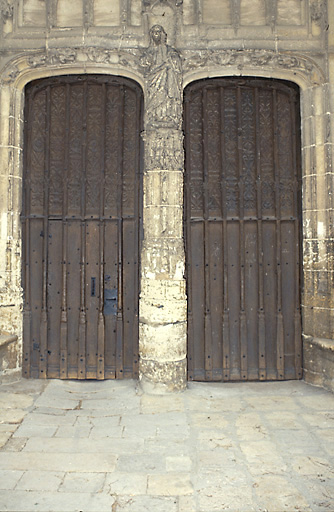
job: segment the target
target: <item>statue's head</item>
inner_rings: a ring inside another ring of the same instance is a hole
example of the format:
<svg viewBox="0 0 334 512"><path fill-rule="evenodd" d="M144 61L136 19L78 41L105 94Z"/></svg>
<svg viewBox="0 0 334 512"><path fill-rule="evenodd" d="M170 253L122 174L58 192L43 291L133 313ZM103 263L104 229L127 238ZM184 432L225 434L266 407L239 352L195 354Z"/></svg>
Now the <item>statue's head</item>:
<svg viewBox="0 0 334 512"><path fill-rule="evenodd" d="M152 26L149 32L151 41L156 45L166 43L167 37L167 35L164 29L161 25L156 25Z"/></svg>

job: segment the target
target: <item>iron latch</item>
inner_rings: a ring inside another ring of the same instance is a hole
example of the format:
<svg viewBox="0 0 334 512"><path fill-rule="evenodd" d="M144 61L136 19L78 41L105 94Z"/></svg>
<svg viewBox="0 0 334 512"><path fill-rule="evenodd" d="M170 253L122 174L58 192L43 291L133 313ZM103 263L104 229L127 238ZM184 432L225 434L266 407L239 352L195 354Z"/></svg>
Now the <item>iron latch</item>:
<svg viewBox="0 0 334 512"><path fill-rule="evenodd" d="M115 288L111 289L105 289L104 292L104 314L105 316L112 315L116 315L117 313L117 290L118 289Z"/></svg>

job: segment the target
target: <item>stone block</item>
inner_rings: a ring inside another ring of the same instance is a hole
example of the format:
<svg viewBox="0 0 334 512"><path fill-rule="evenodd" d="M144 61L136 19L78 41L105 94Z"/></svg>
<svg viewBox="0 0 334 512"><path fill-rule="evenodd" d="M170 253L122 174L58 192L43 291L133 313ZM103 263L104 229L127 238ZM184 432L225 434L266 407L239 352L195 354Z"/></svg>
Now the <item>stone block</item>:
<svg viewBox="0 0 334 512"><path fill-rule="evenodd" d="M314 87L312 90L312 94L313 92L312 98L313 114L317 116L319 116L323 115L326 111L325 106L325 86L321 85L322 86Z"/></svg>
<svg viewBox="0 0 334 512"><path fill-rule="evenodd" d="M296 487L289 482L289 480L283 476L277 476L265 475L256 480L255 491L261 504L269 512L273 512L277 510L286 510L299 509L307 512L311 512L311 508L308 503Z"/></svg>
<svg viewBox="0 0 334 512"><path fill-rule="evenodd" d="M90 493L101 493L103 489L105 480L105 474L103 473L82 472L78 473L74 472L71 472L66 474L62 482L60 482L59 492L63 492L65 493L72 492L83 493L81 492Z"/></svg>
<svg viewBox="0 0 334 512"><path fill-rule="evenodd" d="M130 439L108 438L99 439L65 438L45 438L42 443L36 438L30 438L25 446L23 450L25 452L42 453L60 453L103 454L137 453L143 450L143 439Z"/></svg>
<svg viewBox="0 0 334 512"><path fill-rule="evenodd" d="M136 473L132 472L115 472L107 475L104 486L104 490L108 492L108 494L121 496L124 495L132 496L141 495L145 495L147 491L147 475L143 474L140 472Z"/></svg>
<svg viewBox="0 0 334 512"><path fill-rule="evenodd" d="M189 476L185 476L184 473L172 473L165 475L148 475L148 486L147 490L148 494L153 495L167 496L174 495L176 496L192 494L193 488Z"/></svg>
<svg viewBox="0 0 334 512"><path fill-rule="evenodd" d="M184 279L180 280L165 280L161 279L157 280L151 279L147 279L143 278L141 282L141 296L144 297L148 300L149 298L154 299L159 301L172 300L185 300L186 296L186 291L185 290L186 284Z"/></svg>
<svg viewBox="0 0 334 512"><path fill-rule="evenodd" d="M35 512L53 512L56 510L64 512L73 512L73 510L79 510L82 512L110 512L115 502L115 498L109 495L105 494L82 492L83 493L73 492L69 493L51 492L14 490L16 491L0 491L0 502L6 504L6 510L9 512L30 512L32 509Z"/></svg>
<svg viewBox="0 0 334 512"><path fill-rule="evenodd" d="M145 359L143 356L140 360L140 384L143 391L148 393L157 394L162 394L177 391L183 391L186 387L187 362L185 356L183 359L174 361L164 361Z"/></svg>
<svg viewBox="0 0 334 512"><path fill-rule="evenodd" d="M2 422L12 424L17 424L21 423L22 420L26 414L27 411L25 411L21 409L16 408L14 409L0 409L0 417Z"/></svg>
<svg viewBox="0 0 334 512"><path fill-rule="evenodd" d="M110 2L106 2L103 0L94 0L94 26L118 26L120 23L120 4L119 0L115 0Z"/></svg>
<svg viewBox="0 0 334 512"><path fill-rule="evenodd" d="M155 454L151 454L148 458L147 454L143 453L144 454L119 455L117 463L117 471L121 472L135 473L145 475L156 473L160 474L165 472L165 457L157 453Z"/></svg>
<svg viewBox="0 0 334 512"><path fill-rule="evenodd" d="M334 393L334 345L333 340L317 338L305 337L304 340L304 377L306 381L312 384L324 387Z"/></svg>
<svg viewBox="0 0 334 512"><path fill-rule="evenodd" d="M29 423L25 423L20 425L20 426L13 435L14 438L24 438L29 437L46 438L50 438L55 434L57 430L57 426L43 425L37 425Z"/></svg>
<svg viewBox="0 0 334 512"><path fill-rule="evenodd" d="M83 5L81 0L72 0L70 6L63 0L59 0L57 3L57 27L82 27L83 21Z"/></svg>
<svg viewBox="0 0 334 512"><path fill-rule="evenodd" d="M179 512L177 506L177 500L175 497L159 496L137 496L125 495L117 498L117 504L121 512L145 512L149 511L170 512Z"/></svg>
<svg viewBox="0 0 334 512"><path fill-rule="evenodd" d="M140 302L140 322L144 324L153 325L160 325L160 326L186 322L187 314L187 304L185 299L180 297L179 300L172 299L171 300L167 297L162 300L151 298L147 298L142 295Z"/></svg>
<svg viewBox="0 0 334 512"><path fill-rule="evenodd" d="M141 398L141 412L144 414L153 414L160 413L173 412L178 411L183 412L185 408L184 405L184 401L182 396L162 396L143 395Z"/></svg>
<svg viewBox="0 0 334 512"><path fill-rule="evenodd" d="M192 467L192 461L190 457L184 456L169 456L167 457L166 458L166 468L167 472L190 472Z"/></svg>
<svg viewBox="0 0 334 512"><path fill-rule="evenodd" d="M0 336L0 374L5 370L9 370L17 368L19 346L18 342L18 338L16 335L5 333L7 334L2 333ZM5 406L7 400L0 393L0 408ZM20 400L19 396L15 396L14 398L19 401Z"/></svg>
<svg viewBox="0 0 334 512"><path fill-rule="evenodd" d="M118 426L111 426L107 425L109 426L101 427L99 426L91 428L90 435L89 433L89 438L93 439L112 438L121 438L123 433L123 427L116 425ZM86 433L89 428L90 427L81 427L86 430ZM86 437L86 435L82 435L82 437ZM84 433L82 430L82 434Z"/></svg>
<svg viewBox="0 0 334 512"><path fill-rule="evenodd" d="M4 448L4 451L9 452L21 452L23 449L26 443L28 438L15 438L13 437L9 439Z"/></svg>
<svg viewBox="0 0 334 512"><path fill-rule="evenodd" d="M145 231L146 238L182 238L183 232L182 218L183 216L183 209L181 205L149 205L144 208L143 215L144 215Z"/></svg>
<svg viewBox="0 0 334 512"><path fill-rule="evenodd" d="M16 487L17 490L38 491L57 491L63 480L64 476L64 472L42 471L36 471L32 470L24 473L22 477L18 483Z"/></svg>
<svg viewBox="0 0 334 512"><path fill-rule="evenodd" d="M0 449L5 446L9 439L11 438L12 434L9 432L0 432Z"/></svg>
<svg viewBox="0 0 334 512"><path fill-rule="evenodd" d="M15 470L22 470L26 471L34 467L34 470L65 472L85 472L89 466L90 472L101 473L112 472L115 468L117 459L116 455L109 453L77 453L76 450L72 453L47 453L40 451L36 457L36 452L0 452L0 469Z"/></svg>
<svg viewBox="0 0 334 512"><path fill-rule="evenodd" d="M139 329L141 359L155 359L161 363L164 361L180 360L185 358L186 352L186 325L185 321L178 321L177 318L174 324L172 319L170 319L170 323L164 325L154 324L148 324L140 322Z"/></svg>
<svg viewBox="0 0 334 512"><path fill-rule="evenodd" d="M0 470L0 490L9 490L14 489L14 488L24 473L23 471L11 470L7 470L3 469L5 470Z"/></svg>
<svg viewBox="0 0 334 512"><path fill-rule="evenodd" d="M182 238L167 238L162 237L158 238L148 238L143 243L141 263L141 267L142 277L148 279L181 281L184 277L184 244Z"/></svg>

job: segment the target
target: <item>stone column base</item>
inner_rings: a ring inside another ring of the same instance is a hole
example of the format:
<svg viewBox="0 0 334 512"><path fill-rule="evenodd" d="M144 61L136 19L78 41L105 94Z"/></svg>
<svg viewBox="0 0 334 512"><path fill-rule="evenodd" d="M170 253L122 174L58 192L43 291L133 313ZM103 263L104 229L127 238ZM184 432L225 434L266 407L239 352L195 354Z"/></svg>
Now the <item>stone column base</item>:
<svg viewBox="0 0 334 512"><path fill-rule="evenodd" d="M145 393L154 394L164 394L186 390L187 376L187 363L186 358L178 361L168 361L160 362L141 358L139 362L140 386Z"/></svg>
<svg viewBox="0 0 334 512"><path fill-rule="evenodd" d="M334 392L334 341L332 340L322 339L304 335L304 342L303 346L304 358L304 380L308 383L325 388L330 391Z"/></svg>

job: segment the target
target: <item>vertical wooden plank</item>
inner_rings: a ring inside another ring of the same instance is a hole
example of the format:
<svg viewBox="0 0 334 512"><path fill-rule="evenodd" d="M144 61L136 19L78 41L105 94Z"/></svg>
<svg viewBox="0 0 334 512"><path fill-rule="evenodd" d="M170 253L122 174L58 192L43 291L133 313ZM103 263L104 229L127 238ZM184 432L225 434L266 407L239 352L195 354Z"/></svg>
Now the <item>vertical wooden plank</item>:
<svg viewBox="0 0 334 512"><path fill-rule="evenodd" d="M86 319L87 323L86 328L86 379L97 379L97 357L98 335L99 305L99 248L100 222L95 219L93 220L86 220L86 231L85 235L86 251L85 284L86 294Z"/></svg>
<svg viewBox="0 0 334 512"><path fill-rule="evenodd" d="M105 236L104 293L117 295L118 257L118 212L117 208L118 184L120 147L121 141L119 124L121 120L120 107L120 89L119 85L109 84L107 90L105 152L105 188L104 192L105 230ZM117 335L116 331L117 311L111 314L107 307L104 314L105 328L105 378L116 378L116 341Z"/></svg>
<svg viewBox="0 0 334 512"><path fill-rule="evenodd" d="M266 344L265 321L264 296L264 281L263 258L263 223L262 218L263 214L262 209L262 175L261 171L262 153L262 136L260 120L260 109L262 108L266 111L266 107L260 103L259 94L259 89L255 88L255 100L256 106L255 110L256 116L256 158L257 176L258 176L256 189L257 197L257 228L258 250L257 254L258 264L258 356L259 380L266 380Z"/></svg>
<svg viewBox="0 0 334 512"><path fill-rule="evenodd" d="M204 358L205 380L212 380L212 331L211 310L210 275L211 271L210 264L210 256L209 252L210 246L209 211L209 180L208 157L208 142L209 130L204 128L203 133L204 156L203 165L203 177L204 181L203 185L204 199L204 266L204 283L205 295L204 318L204 339L205 349ZM208 127L209 122L208 115L208 91L206 87L203 92L203 112L204 126Z"/></svg>
<svg viewBox="0 0 334 512"><path fill-rule="evenodd" d="M186 127L187 133L186 142L188 150L186 154L186 206L187 220L186 224L187 230L186 255L187 261L188 324L188 379L193 380L204 380L205 376L204 362L205 358L204 351L204 342L205 338L204 327L204 314L205 296L203 271L204 267L204 250L203 227L204 206L203 175L203 90L190 90L189 95L186 99Z"/></svg>
<svg viewBox="0 0 334 512"><path fill-rule="evenodd" d="M138 241L136 228L137 224L135 212L138 204L138 192L140 188L138 180L139 169L137 167L139 127L138 122L138 107L136 91L126 86L124 88L124 136L126 139L123 150L123 171L122 188L123 192L122 203L123 229L123 363L123 374L125 379L133 376L134 366L135 359L138 366L138 351L137 347L138 331L137 323L138 315L138 309L137 252L137 245Z"/></svg>
<svg viewBox="0 0 334 512"><path fill-rule="evenodd" d="M60 374L60 363L59 359L60 353L60 336L62 300L61 294L62 284L62 247L63 243L62 236L62 222L58 220L49 219L48 226L48 253L47 276L47 289L48 341L48 357L47 374L48 378L59 378Z"/></svg>
<svg viewBox="0 0 334 512"><path fill-rule="evenodd" d="M239 320L240 338L239 345L241 379L243 380L247 380L247 371L248 367L247 358L248 354L247 347L246 324L245 297L245 242L244 209L245 179L243 165L243 141L241 136L240 138L239 150L238 154L239 174L240 200L239 209L239 234L240 238L239 247L240 283L240 316ZM238 86L238 119L239 129L244 131L243 107L242 88Z"/></svg>
<svg viewBox="0 0 334 512"><path fill-rule="evenodd" d="M24 234L24 245L23 243L24 251L23 255L24 267L24 276L22 280L25 290L24 299L25 297L23 316L23 339L24 343L23 348L23 362L22 367L23 377L30 378L31 354L32 345L31 340L31 321L32 317L31 308L31 293L30 274L31 270L30 255L30 219L26 217L22 225L22 231Z"/></svg>
<svg viewBox="0 0 334 512"><path fill-rule="evenodd" d="M68 150L67 191L67 258L67 307L68 311L67 320L67 374L70 379L78 378L80 373L79 366L79 325L81 325L81 337L84 330L84 322L80 324L80 318L82 306L81 280L82 274L82 231L84 164L84 138L86 133L83 128L85 118L84 97L84 83L75 81L74 83L69 82L69 117Z"/></svg>
<svg viewBox="0 0 334 512"><path fill-rule="evenodd" d="M31 322L32 318L31 305L31 285L30 276L31 272L30 249L30 213L31 195L30 191L31 185L30 175L28 171L30 167L31 157L31 146L30 142L32 125L32 117L31 113L32 105L31 95L26 91L25 109L24 113L25 119L24 145L26 149L23 156L24 160L23 210L24 216L22 223L23 247L23 270L22 281L24 288L23 332L23 353L22 372L24 377L29 378L30 374L32 342L31 337Z"/></svg>
<svg viewBox="0 0 334 512"><path fill-rule="evenodd" d="M124 263L123 258L123 163L124 141L124 103L125 97L123 84L120 88L119 117L118 133L119 135L119 148L118 153L119 171L117 177L117 207L118 229L117 250L118 254L117 279L117 308L116 331L116 378L121 379L123 378L123 267Z"/></svg>
<svg viewBox="0 0 334 512"><path fill-rule="evenodd" d="M280 190L280 181L278 159L277 137L275 137L274 143L275 165L275 185L276 199L275 197L276 205L276 239L277 253L276 257L277 271L277 325L276 346L277 368L277 379L281 381L284 377L284 329L282 307L282 280L281 257L281 213ZM273 113L274 131L278 124L278 111L277 92L275 89L273 92L274 97L273 106Z"/></svg>
<svg viewBox="0 0 334 512"><path fill-rule="evenodd" d="M226 150L226 119L225 115L226 111L225 104L225 91L222 85L220 89L221 93L221 149L222 161L221 184L222 206L222 234L223 256L222 272L223 274L223 305L222 328L223 348L222 352L223 380L229 381L230 373L229 369L230 365L230 336L229 313L228 286L228 256L227 233L227 203L226 199L227 191L226 182L227 175Z"/></svg>
<svg viewBox="0 0 334 512"><path fill-rule="evenodd" d="M223 251L222 242L223 238L222 227L222 221L210 221L210 245L209 249L210 265L210 272L211 310L212 344L213 348L212 353L212 381L221 381L223 378L223 370L222 366L223 356L222 329L223 307Z"/></svg>
<svg viewBox="0 0 334 512"><path fill-rule="evenodd" d="M238 97L236 84L231 84L226 83L224 98L225 105L224 110L225 152L225 157L224 161L225 169L225 197L226 215L224 245L227 249L227 254L225 255L227 283L225 287L227 300L224 312L229 311L229 367L229 380L240 380L240 359L239 355L240 323L240 285L239 262L239 212L240 192L239 188L238 129ZM224 356L226 360L227 352Z"/></svg>
<svg viewBox="0 0 334 512"><path fill-rule="evenodd" d="M190 156L191 154L191 142L192 132L190 126L191 113L192 97L191 92L185 94L184 112L185 128L185 164L184 187L184 209L185 213L184 217L185 247L186 269L187 301L187 376L188 380L194 380L194 336L193 313L193 294L192 271L191 232L191 164Z"/></svg>
<svg viewBox="0 0 334 512"><path fill-rule="evenodd" d="M89 76L87 80L87 139L85 193L86 241L86 318L87 322L86 329L86 378L97 378L97 371L99 356L98 346L99 340L99 334L102 335L101 324L99 333L99 307L101 303L99 299L100 289L100 267L101 257L100 253L103 246L100 236L103 232L103 225L101 228L101 192L103 188L101 184L101 169L103 165L103 151L104 99L101 83L94 77L93 81ZM99 184L95 183L98 176Z"/></svg>
<svg viewBox="0 0 334 512"><path fill-rule="evenodd" d="M77 379L79 374L78 362L79 346L79 328L82 296L81 295L81 267L82 249L81 245L82 241L82 223L79 217L67 221L67 269L68 267L67 283L68 301L67 299L68 315L68 327L67 332L68 336L67 369L67 376L71 379Z"/></svg>
<svg viewBox="0 0 334 512"><path fill-rule="evenodd" d="M105 363L104 359L105 349L105 325L103 312L104 298L104 249L105 251L104 242L105 221L104 218L104 203L105 196L104 192L105 176L105 157L106 135L106 116L107 94L107 86L104 82L102 85L102 94L103 98L102 103L102 111L101 115L102 119L101 136L101 168L99 169L100 173L100 205L99 252L100 256L99 263L99 307L98 322L97 345L97 379L104 379L104 367Z"/></svg>
<svg viewBox="0 0 334 512"><path fill-rule="evenodd" d="M59 378L60 370L62 335L61 330L65 328L62 324L62 313L66 314L66 310L62 312L62 294L64 258L62 253L63 249L64 230L63 219L66 188L65 156L66 152L66 130L67 126L66 119L67 102L66 85L57 79L54 83L50 82L50 86L49 162L48 189L49 193L48 212L49 231L48 240L48 293L47 303L48 315L48 377L53 378Z"/></svg>
<svg viewBox="0 0 334 512"><path fill-rule="evenodd" d="M273 94L274 86L269 83L267 87L261 86L258 93L259 99L259 106L260 150L261 156L260 161L261 183L260 191L261 195L261 218L262 230L260 230L262 251L259 255L262 260L262 266L260 270L262 274L263 290L264 324L265 344L261 346L265 351L260 350L260 379L263 367L261 363L264 359L266 371L263 375L269 380L277 378L276 352L277 324L277 290L276 270L277 266L276 259L276 239L275 230L276 222L275 217L276 213L275 200L275 138L276 128L273 121ZM261 330L263 333L263 323Z"/></svg>
<svg viewBox="0 0 334 512"><path fill-rule="evenodd" d="M47 299L47 275L48 253L48 209L49 201L48 178L44 182L44 201L43 224L43 248L42 271L42 305L40 327L40 355L39 372L40 378L47 378L47 345L48 341L47 336L48 332ZM46 90L46 110L47 128L45 152L45 172L47 178L49 174L50 160L50 106L51 102L50 93L50 86L48 86Z"/></svg>
<svg viewBox="0 0 334 512"><path fill-rule="evenodd" d="M31 367L30 376L34 378L39 378L40 374L39 370L41 353L41 345L40 328L42 308L43 280L43 262L44 234L43 230L44 226L44 221L41 217L30 221L30 273L31 295L31 309L32 313L31 324L31 341L32 343L30 355L31 361Z"/></svg>
<svg viewBox="0 0 334 512"><path fill-rule="evenodd" d="M210 356L211 372L210 380L222 380L222 323L223 309L222 262L222 205L223 201L221 189L222 185L222 179L221 130L222 120L220 84L215 82L213 86L207 88L207 105L205 109L205 118L206 124L205 135L205 163L207 170L207 182L206 186L207 204L206 204L208 224L207 256L209 289L210 324L211 352Z"/></svg>
<svg viewBox="0 0 334 512"><path fill-rule="evenodd" d="M87 83L85 80L83 88L83 105L82 128L83 137L82 138L82 168L83 178L81 184L81 236L80 247L81 251L80 272L80 310L79 321L78 364L78 379L86 379L86 289L86 278L85 274L86 258L86 224L84 220L86 212L85 203L86 194L85 185L86 180L87 140Z"/></svg>
<svg viewBox="0 0 334 512"><path fill-rule="evenodd" d="M302 341L301 318L301 307L300 284L301 275L300 260L301 251L300 248L300 241L302 238L300 222L301 214L301 174L300 143L299 132L300 120L298 98L295 92L290 98L291 104L292 147L293 156L292 156L294 172L293 173L294 184L293 191L294 215L295 219L293 223L294 224L295 256L295 303L294 326L295 372L295 379L302 379Z"/></svg>
<svg viewBox="0 0 334 512"><path fill-rule="evenodd" d="M123 338L124 342L123 355L123 378L131 378L133 373L133 360L134 356L133 349L134 321L134 312L136 308L137 296L135 293L136 285L135 265L134 262L136 257L135 236L135 224L133 218L123 218L123 266L123 302L124 306L123 315Z"/></svg>
<svg viewBox="0 0 334 512"><path fill-rule="evenodd" d="M62 304L60 324L60 379L67 379L68 375L67 365L68 367L67 356L68 352L67 343L68 324L67 299L68 292L67 287L67 279L68 265L67 258L68 236L68 224L66 220L66 217L68 209L68 199L67 195L68 187L69 148L69 132L70 110L70 84L66 84L65 115L65 137L64 160L63 189L63 201L62 224Z"/></svg>
<svg viewBox="0 0 334 512"><path fill-rule="evenodd" d="M263 257L264 279L264 293L265 315L266 350L266 368L267 380L276 380L277 376L277 351L276 347L277 343L277 258L276 254L277 250L276 223L274 216L270 219L263 223Z"/></svg>
<svg viewBox="0 0 334 512"><path fill-rule="evenodd" d="M205 310L204 267L205 263L204 244L204 222L200 220L197 222L192 222L190 238L191 244L189 248L191 252L191 277L192 289L193 325L193 376L194 380L205 380L205 327Z"/></svg>
<svg viewBox="0 0 334 512"><path fill-rule="evenodd" d="M116 218L112 220L111 219L105 220L105 264L104 285L105 293L112 293L113 289L117 293L118 263L118 252L117 248L118 242L118 221ZM105 355L105 378L116 378L116 332L117 310L112 312L108 311L104 312L105 324L105 334L106 338Z"/></svg>

